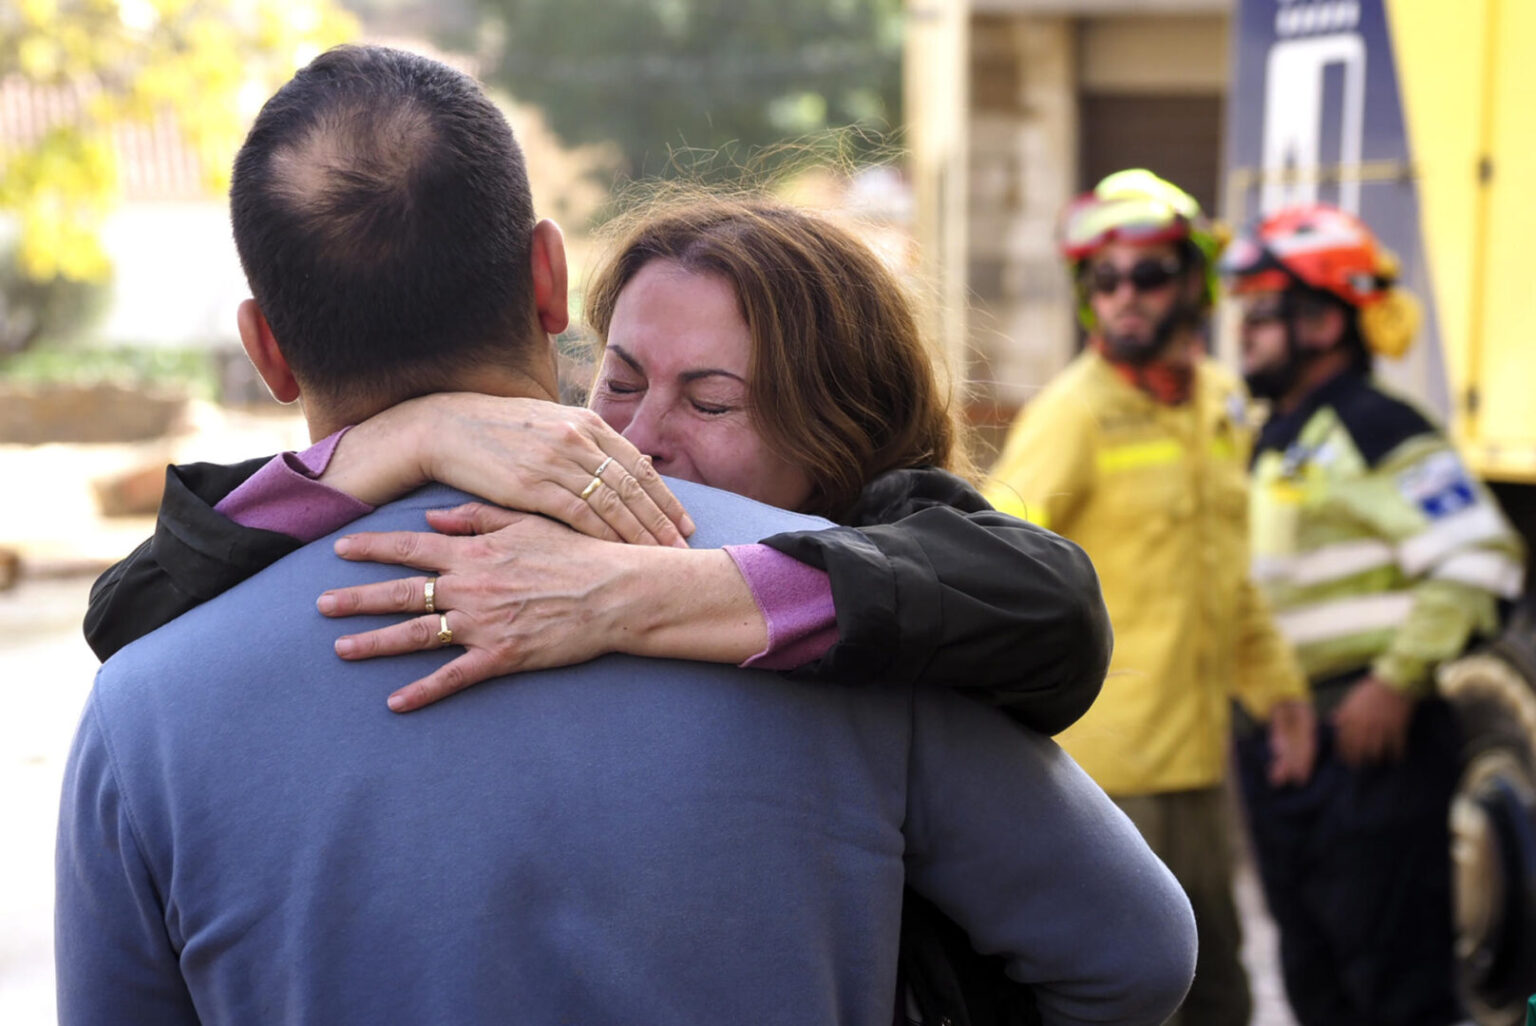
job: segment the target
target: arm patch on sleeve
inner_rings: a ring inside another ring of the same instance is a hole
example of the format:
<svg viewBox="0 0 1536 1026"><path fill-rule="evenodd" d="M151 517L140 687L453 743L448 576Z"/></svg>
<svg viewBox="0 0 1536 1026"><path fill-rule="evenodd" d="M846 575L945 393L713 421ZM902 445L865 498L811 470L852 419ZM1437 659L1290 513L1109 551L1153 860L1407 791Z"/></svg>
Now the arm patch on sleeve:
<svg viewBox="0 0 1536 1026"><path fill-rule="evenodd" d="M1451 515L1476 504L1477 497L1472 483L1455 452L1446 451L1433 454L1397 476L1398 489L1405 499L1416 506L1432 521Z"/></svg>

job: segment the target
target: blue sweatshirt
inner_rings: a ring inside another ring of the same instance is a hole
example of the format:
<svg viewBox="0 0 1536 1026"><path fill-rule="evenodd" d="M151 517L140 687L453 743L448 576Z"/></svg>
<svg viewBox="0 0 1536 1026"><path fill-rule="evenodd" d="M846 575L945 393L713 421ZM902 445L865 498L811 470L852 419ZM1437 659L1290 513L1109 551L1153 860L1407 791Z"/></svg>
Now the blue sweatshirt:
<svg viewBox="0 0 1536 1026"><path fill-rule="evenodd" d="M1100 790L1049 740L1024 732L994 711L938 689L829 687L720 666L619 657L492 681L407 717L388 712L384 696L450 658L456 649L352 664L335 659L333 639L386 621L322 619L313 602L325 588L406 575L401 568L342 562L324 538L124 650L101 668L67 766L58 840L56 936L60 1023L73 1024L696 1023L890 1023L902 884L907 879L968 931L979 950L1004 954L1016 979L1034 983L1047 1022L1159 1023L1179 1002L1193 972L1194 932L1188 904L1172 878ZM701 487L669 481L700 527L694 545L716 546L806 527L815 521ZM424 510L459 503L462 494L434 486L383 508L348 530L422 529Z"/></svg>

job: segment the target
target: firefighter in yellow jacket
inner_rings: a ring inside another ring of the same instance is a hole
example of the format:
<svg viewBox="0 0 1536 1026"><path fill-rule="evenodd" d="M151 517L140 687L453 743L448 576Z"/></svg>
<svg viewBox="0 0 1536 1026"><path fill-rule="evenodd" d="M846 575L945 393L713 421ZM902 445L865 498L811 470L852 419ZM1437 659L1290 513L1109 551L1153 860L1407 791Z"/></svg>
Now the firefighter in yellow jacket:
<svg viewBox="0 0 1536 1026"><path fill-rule="evenodd" d="M1246 397L1240 385L1204 357L1220 240L1192 197L1144 170L1113 174L1072 205L1063 217L1062 250L1072 269L1089 342L1084 353L1024 408L985 492L996 507L1042 524L1083 546L1097 567L1115 633L1115 653L1103 691L1091 710L1058 740L1130 816L1186 889L1201 933L1195 982L1178 1020L1188 1026L1245 1026L1251 999L1238 955L1240 932L1232 899L1227 820L1222 792L1233 694L1260 720L1271 719L1275 758L1265 772L1277 786L1305 781L1311 767L1312 720L1303 677L1248 575L1247 465L1251 436L1245 422Z"/></svg>
<svg viewBox="0 0 1536 1026"><path fill-rule="evenodd" d="M1278 793L1264 778L1264 738L1243 738L1238 745L1240 771L1261 872L1281 933L1282 968L1291 1003L1303 1025L1441 1026L1461 1020L1454 980L1447 815L1459 758L1459 736L1446 705L1433 697L1432 670L1498 625L1497 603L1520 593L1523 563L1518 538L1485 488L1469 475L1441 432L1418 409L1378 387L1370 378L1373 354L1400 356L1414 337L1418 308L1396 282L1396 263L1358 219L1329 206L1305 206L1279 211L1233 245L1224 262L1243 305L1242 336L1245 376L1255 396L1272 401L1253 464L1254 571L1311 681L1320 721L1317 771L1308 786Z"/></svg>

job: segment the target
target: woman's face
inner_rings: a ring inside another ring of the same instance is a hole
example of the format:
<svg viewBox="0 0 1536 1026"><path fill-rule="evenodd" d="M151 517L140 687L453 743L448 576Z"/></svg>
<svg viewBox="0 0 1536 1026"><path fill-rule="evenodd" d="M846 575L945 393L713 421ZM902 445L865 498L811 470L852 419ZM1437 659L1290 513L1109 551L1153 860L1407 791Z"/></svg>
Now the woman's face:
<svg viewBox="0 0 1536 1026"><path fill-rule="evenodd" d="M606 351L591 400L591 408L652 460L660 473L734 492L783 508L800 509L811 494L810 480L800 469L772 453L750 416L748 379L752 342L731 285L719 276L690 272L671 260L656 259L644 265L619 294L609 326Z"/></svg>

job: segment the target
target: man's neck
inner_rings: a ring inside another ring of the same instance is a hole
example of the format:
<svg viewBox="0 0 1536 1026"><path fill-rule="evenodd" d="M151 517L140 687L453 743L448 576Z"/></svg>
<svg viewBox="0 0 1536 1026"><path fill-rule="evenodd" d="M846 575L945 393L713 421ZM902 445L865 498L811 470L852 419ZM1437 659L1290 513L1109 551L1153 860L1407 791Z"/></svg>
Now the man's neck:
<svg viewBox="0 0 1536 1026"><path fill-rule="evenodd" d="M507 398L529 398L559 402L558 385L552 366L548 372L532 373L522 369L488 368L459 375L435 392L471 392ZM396 404L414 396L404 395L382 402L349 402L331 403L320 400L308 400L302 394L300 400L312 443L316 442L346 427L359 423Z"/></svg>
<svg viewBox="0 0 1536 1026"><path fill-rule="evenodd" d="M1187 402L1192 394L1195 366L1205 350L1200 333L1187 329L1177 331L1159 353L1151 360L1143 364L1134 364L1112 360L1109 354L1109 347L1099 339L1093 344L1098 351L1130 386L1162 405L1176 406Z"/></svg>
<svg viewBox="0 0 1536 1026"><path fill-rule="evenodd" d="M1342 349L1335 349L1305 363L1292 387L1275 404L1276 410L1283 414L1294 412L1317 390L1349 370L1352 362L1351 355Z"/></svg>

